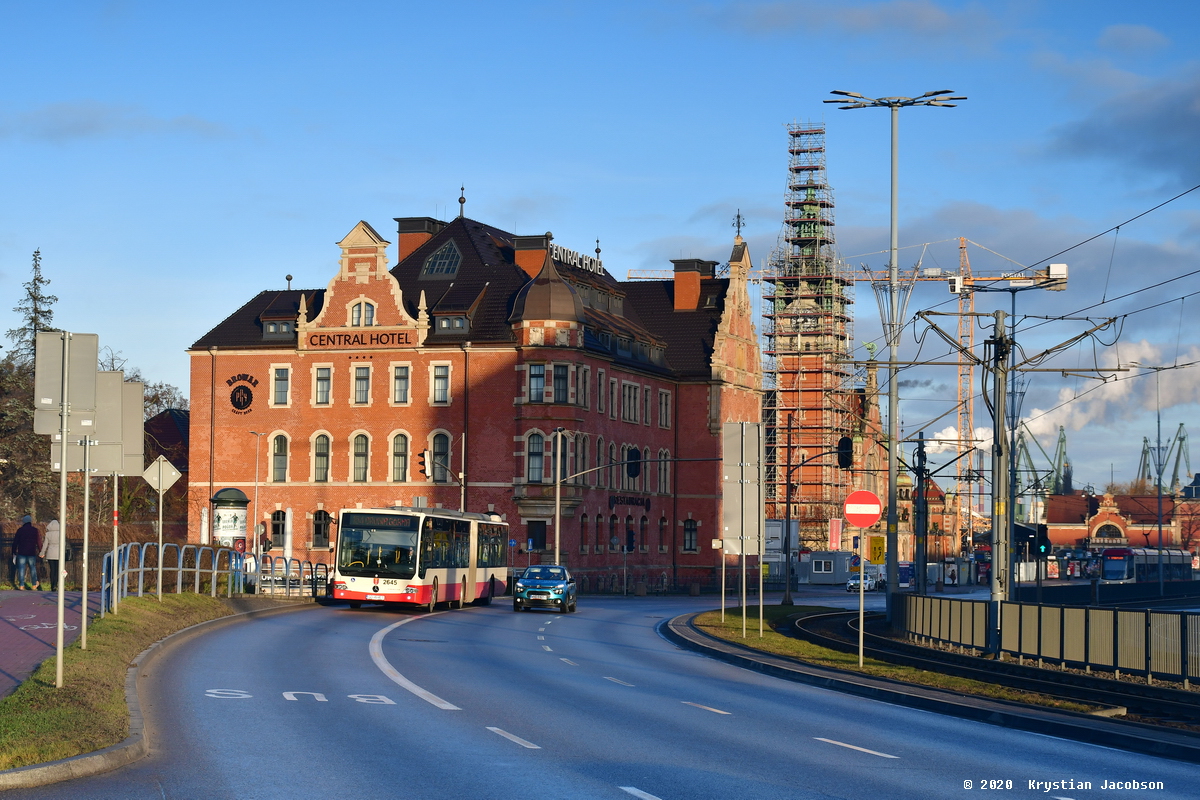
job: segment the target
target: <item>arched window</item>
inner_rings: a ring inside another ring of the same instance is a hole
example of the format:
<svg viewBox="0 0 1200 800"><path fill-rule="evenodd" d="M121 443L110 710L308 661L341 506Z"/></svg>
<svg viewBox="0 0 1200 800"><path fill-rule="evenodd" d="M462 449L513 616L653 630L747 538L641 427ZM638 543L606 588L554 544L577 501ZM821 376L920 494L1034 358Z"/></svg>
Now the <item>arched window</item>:
<svg viewBox="0 0 1200 800"><path fill-rule="evenodd" d="M374 305L368 302L355 303L351 308L351 326L355 327L364 326L372 326L374 323Z"/></svg>
<svg viewBox="0 0 1200 800"><path fill-rule="evenodd" d="M323 434L316 437L314 441L314 482L328 482L329 478L329 465L330 443L329 437Z"/></svg>
<svg viewBox="0 0 1200 800"><path fill-rule="evenodd" d="M586 553L588 549L587 543L588 533L589 533L588 528L589 519L587 514L583 514L580 519L580 553Z"/></svg>
<svg viewBox="0 0 1200 800"><path fill-rule="evenodd" d="M610 551L615 551L618 542L617 531L618 517L614 514L609 517L609 528L608 547Z"/></svg>
<svg viewBox="0 0 1200 800"><path fill-rule="evenodd" d="M603 538L603 514L597 514L595 521L595 538L596 552L602 552L604 543Z"/></svg>
<svg viewBox="0 0 1200 800"><path fill-rule="evenodd" d="M353 441L353 481L358 482L366 482L368 474L369 445L368 437L364 434L357 434Z"/></svg>
<svg viewBox="0 0 1200 800"><path fill-rule="evenodd" d="M640 482L642 491L650 492L650 483L649 470L651 461L649 447L643 449L642 458Z"/></svg>
<svg viewBox="0 0 1200 800"><path fill-rule="evenodd" d="M288 456L288 441L285 435L278 435L273 439L272 460L272 481L277 482L285 482L287 478Z"/></svg>
<svg viewBox="0 0 1200 800"><path fill-rule="evenodd" d="M409 455L408 438L405 434L398 434L393 438L392 459L392 480L398 482L403 482L407 480L408 460Z"/></svg>
<svg viewBox="0 0 1200 800"><path fill-rule="evenodd" d="M450 459L450 439L448 435L439 433L433 437L433 482L438 483L444 483L448 482Z"/></svg>
<svg viewBox="0 0 1200 800"><path fill-rule="evenodd" d="M625 529L622 538L622 545L632 550L636 543L635 538L636 534L635 529L635 521L633 515L627 515L625 522Z"/></svg>
<svg viewBox="0 0 1200 800"><path fill-rule="evenodd" d="M639 541L640 549L644 552L648 550L648 519L645 515L640 518Z"/></svg>
<svg viewBox="0 0 1200 800"><path fill-rule="evenodd" d="M659 521L659 547L661 548L667 546L667 520L664 515Z"/></svg>
<svg viewBox="0 0 1200 800"><path fill-rule="evenodd" d="M271 538L273 547L283 547L285 544L286 532L286 512L282 510L278 510L272 513L271 520Z"/></svg>
<svg viewBox="0 0 1200 800"><path fill-rule="evenodd" d="M599 436L596 451L596 467L602 467L604 455L604 438ZM607 486L605 470L600 469L595 473L597 487L603 487Z"/></svg>
<svg viewBox="0 0 1200 800"><path fill-rule="evenodd" d="M579 474L585 472L589 469L587 456L588 444L587 436L581 435L576 438L576 447L574 463L575 464L574 471L578 477L574 478L576 483L586 485L590 476Z"/></svg>
<svg viewBox="0 0 1200 800"><path fill-rule="evenodd" d="M615 443L610 443L608 456L609 460L609 486L615 489L618 485L615 470L618 468L615 466L616 460L616 448Z"/></svg>
<svg viewBox="0 0 1200 800"><path fill-rule="evenodd" d="M324 548L329 546L329 534L331 518L329 513L323 510L317 510L313 516L313 536L312 543L314 548Z"/></svg>
<svg viewBox="0 0 1200 800"><path fill-rule="evenodd" d="M526 476L528 483L541 483L544 479L544 441L542 435L535 433L528 435L527 446L527 453Z"/></svg>

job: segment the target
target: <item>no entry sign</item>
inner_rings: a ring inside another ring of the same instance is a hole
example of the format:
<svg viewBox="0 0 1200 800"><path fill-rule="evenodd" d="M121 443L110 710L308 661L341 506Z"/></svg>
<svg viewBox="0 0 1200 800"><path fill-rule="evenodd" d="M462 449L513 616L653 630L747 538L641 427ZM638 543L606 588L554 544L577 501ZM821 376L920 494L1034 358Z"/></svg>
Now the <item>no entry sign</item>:
<svg viewBox="0 0 1200 800"><path fill-rule="evenodd" d="M847 498L844 505L844 513L846 521L850 524L862 528L869 527L877 522L881 516L882 508L880 499L872 492L864 490L859 490L850 494Z"/></svg>

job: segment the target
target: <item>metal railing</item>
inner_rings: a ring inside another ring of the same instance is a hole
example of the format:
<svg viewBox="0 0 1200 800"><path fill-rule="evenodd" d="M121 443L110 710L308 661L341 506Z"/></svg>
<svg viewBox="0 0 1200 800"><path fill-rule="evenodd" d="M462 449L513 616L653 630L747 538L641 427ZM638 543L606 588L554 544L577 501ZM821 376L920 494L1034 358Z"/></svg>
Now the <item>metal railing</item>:
<svg viewBox="0 0 1200 800"><path fill-rule="evenodd" d="M1122 673L1178 681L1187 685L1200 678L1200 613L1065 606L1004 602L1000 604L1000 655L1075 668L1111 670L1118 679ZM989 602L909 595L905 599L904 632L912 640L985 650L992 622Z"/></svg>
<svg viewBox="0 0 1200 800"><path fill-rule="evenodd" d="M329 568L327 564L292 558L263 555L257 569L246 572L244 579L248 582L252 582L257 593L272 596L296 597L309 596L315 598L325 596L329 585Z"/></svg>
<svg viewBox="0 0 1200 800"><path fill-rule="evenodd" d="M156 542L131 542L117 548L115 570L112 551L105 553L102 564L100 582L100 616L117 609L121 600L128 597L170 591L173 577L175 593L205 591L215 598L220 590L228 597L243 590L244 555L228 548L214 548L206 546L165 543L160 554ZM158 585L161 565L162 586Z"/></svg>

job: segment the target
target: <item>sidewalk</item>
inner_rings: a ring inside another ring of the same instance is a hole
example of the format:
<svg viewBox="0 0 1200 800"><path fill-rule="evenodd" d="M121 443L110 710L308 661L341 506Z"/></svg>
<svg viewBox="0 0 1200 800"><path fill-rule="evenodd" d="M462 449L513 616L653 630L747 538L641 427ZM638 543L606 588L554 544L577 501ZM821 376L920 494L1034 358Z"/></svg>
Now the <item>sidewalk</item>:
<svg viewBox="0 0 1200 800"><path fill-rule="evenodd" d="M0 698L5 697L30 676L42 661L56 654L57 593L49 591L30 591L0 590ZM64 646L71 644L79 636L81 595L80 591L69 591L65 593L64 634ZM98 593L89 592L90 618L95 618L99 609Z"/></svg>

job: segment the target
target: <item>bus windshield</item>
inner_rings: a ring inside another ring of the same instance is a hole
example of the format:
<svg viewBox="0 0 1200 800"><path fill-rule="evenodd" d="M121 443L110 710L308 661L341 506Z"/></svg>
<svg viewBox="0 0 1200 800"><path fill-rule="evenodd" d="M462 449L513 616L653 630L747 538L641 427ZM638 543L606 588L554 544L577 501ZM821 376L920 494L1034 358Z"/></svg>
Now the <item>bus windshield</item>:
<svg viewBox="0 0 1200 800"><path fill-rule="evenodd" d="M359 525L352 515L347 515L343 520L343 525L338 537L337 570L344 575L374 575L406 579L412 578L415 573L418 518L411 516L400 516L381 518L373 514L372 526Z"/></svg>

